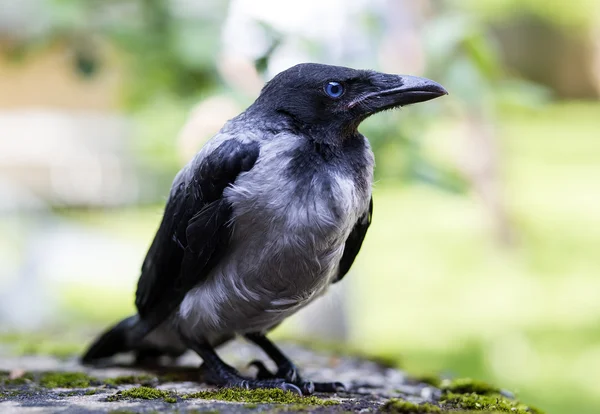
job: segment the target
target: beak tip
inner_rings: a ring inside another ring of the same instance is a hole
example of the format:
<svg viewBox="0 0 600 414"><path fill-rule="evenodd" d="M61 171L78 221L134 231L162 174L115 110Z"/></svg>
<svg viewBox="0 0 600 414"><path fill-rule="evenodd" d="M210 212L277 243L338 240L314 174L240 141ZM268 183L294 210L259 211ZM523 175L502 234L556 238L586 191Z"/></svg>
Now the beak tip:
<svg viewBox="0 0 600 414"><path fill-rule="evenodd" d="M432 81L430 81L429 89L431 92L439 94L439 96L449 95L448 91L440 84L436 82Z"/></svg>
<svg viewBox="0 0 600 414"><path fill-rule="evenodd" d="M440 84L430 79L418 77L410 76L402 76L404 83L404 87L405 91L421 92L429 96L428 100L437 98L449 94L447 90Z"/></svg>

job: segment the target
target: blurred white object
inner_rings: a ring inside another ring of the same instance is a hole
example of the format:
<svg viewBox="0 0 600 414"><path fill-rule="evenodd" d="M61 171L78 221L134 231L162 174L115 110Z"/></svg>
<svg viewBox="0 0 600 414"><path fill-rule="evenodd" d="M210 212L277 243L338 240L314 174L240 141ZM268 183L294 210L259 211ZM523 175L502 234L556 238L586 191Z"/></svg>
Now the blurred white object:
<svg viewBox="0 0 600 414"><path fill-rule="evenodd" d="M75 205L114 205L127 203L136 199L137 189L134 172L127 159L127 149L126 145L129 128L129 122L122 116L81 112L66 112L46 110L13 110L0 112L0 175L29 190L37 196L56 204Z"/></svg>
<svg viewBox="0 0 600 414"><path fill-rule="evenodd" d="M226 96L215 96L206 99L199 103L192 109L188 118L185 124L182 128L177 139L179 151L182 159L183 164L187 163L200 149L204 144L207 141L218 132L227 121L240 113L243 109L237 104L235 100Z"/></svg>
<svg viewBox="0 0 600 414"><path fill-rule="evenodd" d="M223 28L223 54L252 61L262 56L271 47L267 34L262 24L266 24L284 35L281 44L270 59L267 73L269 77L298 63L315 60L315 50L310 48L306 41L313 41L318 44L325 63L352 66L361 66L359 61L370 60L377 56L377 49L372 43L372 37L367 35L368 29L364 22L364 14L384 16L388 6L387 0L305 0L297 2L290 2L267 0L231 0L228 15Z"/></svg>

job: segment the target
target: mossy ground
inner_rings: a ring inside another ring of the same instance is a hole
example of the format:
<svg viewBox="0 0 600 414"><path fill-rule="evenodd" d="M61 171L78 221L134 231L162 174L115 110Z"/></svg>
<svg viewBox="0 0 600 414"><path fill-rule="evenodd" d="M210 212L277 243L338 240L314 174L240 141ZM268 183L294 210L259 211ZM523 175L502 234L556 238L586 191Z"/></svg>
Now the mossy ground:
<svg viewBox="0 0 600 414"><path fill-rule="evenodd" d="M482 381L475 380L468 378L442 379L433 375L428 375L416 378L417 382L425 383L440 389L442 393L439 407L434 405L428 404L417 405L403 400L391 399L382 407L382 411L397 413L433 413L450 410L463 412L484 411L488 413L497 413L508 412L518 414L543 414L539 409L524 404L516 400L507 397L500 393L507 393L499 388Z"/></svg>
<svg viewBox="0 0 600 414"><path fill-rule="evenodd" d="M445 379L439 379L434 376L420 377L420 381L438 387L443 393L440 402L440 406L446 409L474 411L497 412L509 412L519 414L533 413L534 414L543 414L540 410L522 403L516 400L509 398L502 394L507 393L499 388L482 381L474 380L469 378Z"/></svg>
<svg viewBox="0 0 600 414"><path fill-rule="evenodd" d="M443 396L440 403L442 407L454 409L477 411L488 411L505 412L519 414L543 414L543 412L533 407L523 404L518 401L509 399L499 394L493 395L480 395L475 393L459 394L449 392Z"/></svg>
<svg viewBox="0 0 600 414"><path fill-rule="evenodd" d="M92 377L85 373L81 372L49 372L41 375L39 382L43 387L50 388L86 388L99 382L96 378Z"/></svg>
<svg viewBox="0 0 600 414"><path fill-rule="evenodd" d="M494 413L535 414L542 414L544 413L534 407L528 406L518 401L509 399L499 394L491 394L483 395L475 393L458 393L448 392L443 395L439 406L427 403L423 404L417 404L399 399L390 399L387 403L382 406L381 411L385 412L401 414L421 414L440 413L444 411L450 411L464 413L479 412Z"/></svg>
<svg viewBox="0 0 600 414"><path fill-rule="evenodd" d="M251 390L231 388L197 392L188 394L177 395L175 392L162 390L150 387L140 386L115 393L107 398L108 401L119 401L127 399L161 400L171 403L175 403L180 399L184 400L191 399L201 399L252 404L256 407L259 404L272 404L293 405L297 408L304 408L313 406L326 406L337 405L338 401L326 400L313 396L299 396L291 392L278 389L261 389Z"/></svg>
<svg viewBox="0 0 600 414"><path fill-rule="evenodd" d="M235 388L225 388L216 390L196 392L182 396L183 399L196 398L234 402L238 402L260 404L300 404L306 406L319 406L338 405L337 401L323 399L313 396L300 396L289 391L284 391L280 389L262 389L250 390Z"/></svg>
<svg viewBox="0 0 600 414"><path fill-rule="evenodd" d="M82 372L57 372L51 371L49 372L27 372L15 378L10 378L9 373L5 372L0 372L0 385L3 387L13 387L31 384L32 385L39 385L46 388L86 388L93 385L101 385L101 381Z"/></svg>
<svg viewBox="0 0 600 414"><path fill-rule="evenodd" d="M412 403L408 401L392 398L382 407L381 411L390 413L407 414L420 414L441 413L442 410L437 406L429 403L419 404Z"/></svg>
<svg viewBox="0 0 600 414"><path fill-rule="evenodd" d="M158 389L153 386L165 381L165 378L148 375L129 375L103 379L99 379L82 372L26 372L16 378L10 378L10 372L0 371L0 399L7 399L21 394L37 387L82 389L97 386L139 385L132 388L120 391L107 397L107 401L118 401L130 399L160 400L171 403L192 399L199 399L241 403L245 403L247 408L256 408L260 404L273 404L285 411L307 411L312 407L338 405L339 401L323 399L313 396L301 396L278 389L260 389L256 390L236 389L219 389L179 395L172 391ZM383 412L425 414L451 410L494 412L508 412L518 414L541 414L541 411L500 394L500 389L484 382L463 378L448 380L440 380L433 376L418 379L435 386L443 391L439 406L431 404L415 404L399 399L390 399L382 408ZM98 389L91 389L59 394L63 397L78 395L94 395Z"/></svg>
<svg viewBox="0 0 600 414"><path fill-rule="evenodd" d="M41 386L45 388L87 388L91 386L97 386L106 385L110 386L131 385L139 385L148 386L157 385L160 381L159 377L148 375L129 375L100 379L89 375L83 372L56 371L40 372L27 372L16 378L10 378L10 373L5 371L0 371L0 386L4 388L9 387L14 387L28 384Z"/></svg>
<svg viewBox="0 0 600 414"><path fill-rule="evenodd" d="M414 377L416 382L428 384L437 388L445 392L462 393L474 393L484 395L495 394L502 393L501 389L486 382L467 378L443 379L433 374Z"/></svg>
<svg viewBox="0 0 600 414"><path fill-rule="evenodd" d="M117 392L107 397L107 401L117 401L137 399L154 400L161 400L168 403L176 403L191 399L200 399L227 402L243 403L246 409L258 409L261 404L272 404L270 410L291 412L304 411L311 411L320 407L341 404L338 401L323 399L314 396L304 397L277 389L248 390L242 389L224 389L205 391L188 394L178 394L173 391L157 389L156 385L168 382L178 382L187 380L183 374L178 373L163 375L128 375L102 379L96 378L84 372L68 372L56 371L23 373L16 378L11 378L10 373L6 371L0 371L0 400L9 399L30 392L38 393L41 389L66 388L76 389L76 391L62 392L57 395L64 397L88 395L111 392L92 387L110 388L125 385L135 385L135 387ZM448 380L432 375L419 378L415 378L416 382L424 382L442 390L442 397L439 404L415 404L399 399L392 399L381 407L382 411L394 413L436 413L441 411L466 412L509 412L519 414L529 413L540 414L540 411L502 395L500 389L487 383L466 378ZM344 402L338 409L345 409L351 406ZM337 349L341 356L348 352Z"/></svg>
<svg viewBox="0 0 600 414"><path fill-rule="evenodd" d="M120 401L126 399L136 399L155 400L159 399L171 403L177 402L177 397L174 392L161 390L151 387L141 386L118 392L106 398L109 402Z"/></svg>
<svg viewBox="0 0 600 414"><path fill-rule="evenodd" d="M498 394L502 391L499 388L482 381L475 380L468 378L456 378L458 379L446 380L440 380L439 387L442 391L460 394L471 393L482 395L487 395Z"/></svg>

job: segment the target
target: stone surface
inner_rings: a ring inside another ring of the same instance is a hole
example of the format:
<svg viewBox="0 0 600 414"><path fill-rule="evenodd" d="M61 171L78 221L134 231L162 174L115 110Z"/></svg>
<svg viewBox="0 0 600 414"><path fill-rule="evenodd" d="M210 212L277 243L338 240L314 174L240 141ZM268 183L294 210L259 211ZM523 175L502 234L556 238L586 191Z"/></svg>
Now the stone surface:
<svg viewBox="0 0 600 414"><path fill-rule="evenodd" d="M321 398L338 400L340 405L310 407L311 412L375 411L391 397L399 397L415 403L434 402L439 398L440 391L432 386L412 380L403 372L380 363L350 356L341 356L323 352L317 352L292 344L285 344L281 347L301 367L304 377L317 381L342 381L347 388L347 392L330 395L316 395ZM177 399L177 403L168 403L161 400L140 400L108 401L108 397L136 385L108 386L104 385L78 389L47 389L35 384L27 384L17 388L18 392L0 393L0 413L29 412L96 413L123 410L131 412L172 412L217 411L221 412L282 411L299 409L283 405L235 403L197 399ZM0 358L0 366L3 370L18 372L23 369L27 372L50 371L73 371L84 372L101 380L126 375L149 374L163 379L155 386L159 389L175 391L178 395L210 389L208 385L201 383L201 376L197 368L201 361L192 354L186 354L175 363L154 368L140 369L129 366L127 360L117 360L111 366L91 368L81 366L76 359L62 360L52 357L37 356ZM236 342L223 348L219 354L247 375L254 375L253 369L245 367L252 359L259 358L272 368L267 362L267 358L254 347L242 342ZM166 375L171 377L176 376L177 381L164 379ZM8 388L4 391L12 391L16 388ZM94 389L96 394L89 395Z"/></svg>

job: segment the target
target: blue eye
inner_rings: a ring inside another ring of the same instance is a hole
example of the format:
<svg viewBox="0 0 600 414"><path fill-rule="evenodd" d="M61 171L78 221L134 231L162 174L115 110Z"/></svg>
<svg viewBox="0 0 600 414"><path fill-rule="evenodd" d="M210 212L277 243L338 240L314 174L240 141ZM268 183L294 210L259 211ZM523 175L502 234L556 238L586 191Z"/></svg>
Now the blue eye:
<svg viewBox="0 0 600 414"><path fill-rule="evenodd" d="M329 82L325 87L325 91L329 96L333 98L337 98L341 96L343 94L344 90L343 86L340 83L336 82Z"/></svg>

